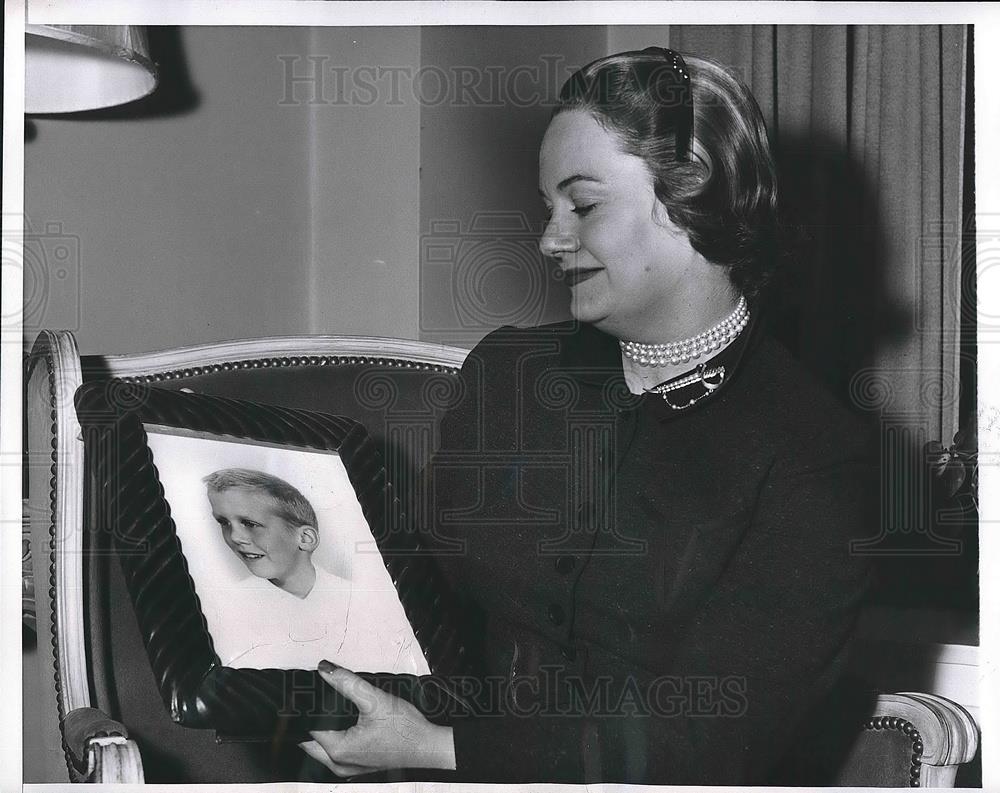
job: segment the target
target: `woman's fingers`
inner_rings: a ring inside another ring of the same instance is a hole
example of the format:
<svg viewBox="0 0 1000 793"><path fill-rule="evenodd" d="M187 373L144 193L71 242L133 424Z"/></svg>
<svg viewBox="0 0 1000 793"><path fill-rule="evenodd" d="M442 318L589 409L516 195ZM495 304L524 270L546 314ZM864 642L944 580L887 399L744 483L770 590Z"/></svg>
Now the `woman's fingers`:
<svg viewBox="0 0 1000 793"><path fill-rule="evenodd" d="M334 665L326 661L321 661L317 670L325 682L354 703L362 716L372 714L377 708L380 701L388 696L351 671Z"/></svg>
<svg viewBox="0 0 1000 793"><path fill-rule="evenodd" d="M310 757L336 773L334 766L335 765L326 752L316 740L299 743L299 747Z"/></svg>
<svg viewBox="0 0 1000 793"><path fill-rule="evenodd" d="M375 769L344 765L331 762L330 768L337 776L344 777L354 777L374 773Z"/></svg>
<svg viewBox="0 0 1000 793"><path fill-rule="evenodd" d="M347 749L346 745L347 741L346 735L348 731L323 730L323 731L310 731L313 741L302 745L304 750L307 745L311 746L315 743L319 746L321 751L325 753L331 761L339 763L346 759L344 755ZM306 749L307 753L313 756L311 751Z"/></svg>
<svg viewBox="0 0 1000 793"><path fill-rule="evenodd" d="M433 726L409 701L380 690L349 670L336 667L328 662L322 662L318 668L323 681L357 706L359 713L357 723L348 729L340 731L321 730L310 733L318 748L303 749L339 775L354 775L392 768L428 767L455 768L452 730ZM326 761L320 753L327 755Z"/></svg>
<svg viewBox="0 0 1000 793"><path fill-rule="evenodd" d="M371 754L365 725L369 716L377 712L379 706L388 696L351 671L324 660L318 666L318 671L323 681L355 704L359 712L358 724L346 730L326 730L311 732L313 740L299 745L305 752L340 776L352 776L364 773L370 773L379 769L360 762L365 758L359 755Z"/></svg>
<svg viewBox="0 0 1000 793"><path fill-rule="evenodd" d="M326 767L339 776L355 776L374 772L379 769L357 764L341 762L334 758L341 744L337 740L339 733L335 731L319 731L312 734L315 740L299 743L300 748L309 756Z"/></svg>

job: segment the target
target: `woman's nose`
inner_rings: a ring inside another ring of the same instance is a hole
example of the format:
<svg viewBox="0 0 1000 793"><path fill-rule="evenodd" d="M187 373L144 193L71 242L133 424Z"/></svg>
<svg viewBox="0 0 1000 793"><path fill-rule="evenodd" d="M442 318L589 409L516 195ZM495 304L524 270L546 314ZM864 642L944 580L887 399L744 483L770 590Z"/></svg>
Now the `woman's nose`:
<svg viewBox="0 0 1000 793"><path fill-rule="evenodd" d="M576 251L579 246L578 238L567 229L560 227L557 220L553 218L546 225L539 242L540 251L544 256L557 258L562 255Z"/></svg>

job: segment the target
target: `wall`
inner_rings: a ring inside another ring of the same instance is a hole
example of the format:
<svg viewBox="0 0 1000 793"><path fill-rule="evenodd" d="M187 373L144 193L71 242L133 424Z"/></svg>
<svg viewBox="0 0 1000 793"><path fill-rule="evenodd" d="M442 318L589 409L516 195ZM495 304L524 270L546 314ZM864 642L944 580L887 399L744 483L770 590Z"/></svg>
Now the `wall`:
<svg viewBox="0 0 1000 793"><path fill-rule="evenodd" d="M566 292L552 277L536 247L545 211L537 192L537 152L560 86L574 69L606 53L606 27L544 28L438 28L423 29L422 64L447 76L451 88L442 101L426 102L421 114L420 255L420 304L421 338L471 347L488 330L503 324L530 325L568 317Z"/></svg>
<svg viewBox="0 0 1000 793"><path fill-rule="evenodd" d="M416 72L420 64L421 36L419 27L318 29L311 32L310 53L331 56L321 101L310 108L310 264L308 278L308 325L299 332L418 338L416 260L419 211L420 106L405 77Z"/></svg>
<svg viewBox="0 0 1000 793"><path fill-rule="evenodd" d="M308 29L235 29L183 28L180 41L198 101L189 112L139 120L71 120L52 118L35 120L36 137L25 144L25 209L36 233L55 223L80 256L70 261L66 279L50 278L49 302L26 321L26 333L41 327L75 329L83 352L129 352L256 335L307 332L306 313L310 251L309 113L306 107L279 105L284 86L279 54L303 53L309 45Z"/></svg>

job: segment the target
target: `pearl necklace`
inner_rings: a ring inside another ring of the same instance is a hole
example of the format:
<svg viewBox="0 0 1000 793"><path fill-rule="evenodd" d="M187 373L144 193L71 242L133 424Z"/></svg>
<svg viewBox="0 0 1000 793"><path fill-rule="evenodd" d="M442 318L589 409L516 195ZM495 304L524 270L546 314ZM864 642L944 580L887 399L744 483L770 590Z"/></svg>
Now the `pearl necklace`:
<svg viewBox="0 0 1000 793"><path fill-rule="evenodd" d="M750 314L746 299L742 295L731 314L709 329L693 337L679 341L662 344L650 344L623 340L619 342L624 357L643 366L663 366L668 364L677 365L689 362L721 348L736 338L749 322Z"/></svg>

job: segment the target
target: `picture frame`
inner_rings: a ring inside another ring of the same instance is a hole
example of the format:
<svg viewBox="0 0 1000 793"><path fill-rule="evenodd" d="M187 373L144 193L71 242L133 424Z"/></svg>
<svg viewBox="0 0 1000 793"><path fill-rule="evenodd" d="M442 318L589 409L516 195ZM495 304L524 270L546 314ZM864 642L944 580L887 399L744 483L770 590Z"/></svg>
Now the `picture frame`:
<svg viewBox="0 0 1000 793"><path fill-rule="evenodd" d="M424 552L387 477L380 452L361 423L339 416L168 389L114 379L83 384L74 397L84 443L89 546L107 549L118 557L159 693L173 721L187 728L214 729L221 740L305 741L311 729L345 729L357 721L357 707L323 682L314 668L320 657L336 662L329 638L349 660L341 663L380 688L408 700L435 723L447 723L467 706L448 681L461 673L466 653L458 630L460 612L432 558ZM314 506L319 536L333 514L335 549L320 559L317 546L288 544L296 519L258 529L266 538L249 541L246 529L262 507L272 516L284 514L270 492L242 483L219 488L211 477L221 472L258 472L290 486ZM233 613L249 614L270 601L291 642L261 641L255 626L226 624ZM276 568L282 558L297 558L297 576L305 554L316 572L308 593L285 584L294 577ZM303 628L294 621L302 613L333 618ZM300 611L315 596L328 598L310 611ZM337 609L345 599L355 606Z"/></svg>

